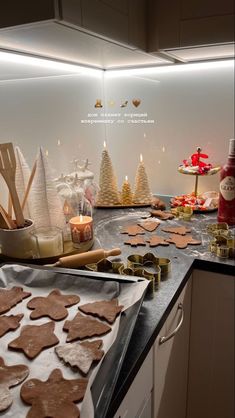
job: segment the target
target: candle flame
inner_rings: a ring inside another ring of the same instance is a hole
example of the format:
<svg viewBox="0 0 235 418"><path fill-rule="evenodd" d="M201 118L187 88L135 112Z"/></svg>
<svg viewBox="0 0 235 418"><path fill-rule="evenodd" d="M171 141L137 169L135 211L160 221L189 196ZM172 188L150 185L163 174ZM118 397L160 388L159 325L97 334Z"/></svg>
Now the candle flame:
<svg viewBox="0 0 235 418"><path fill-rule="evenodd" d="M103 144L104 148L105 150L107 146L106 141L105 140Z"/></svg>
<svg viewBox="0 0 235 418"><path fill-rule="evenodd" d="M140 161L142 164L143 160L143 156L144 155L140 154Z"/></svg>
<svg viewBox="0 0 235 418"><path fill-rule="evenodd" d="M49 153L49 151L47 149L45 152L46 157L48 157Z"/></svg>
<svg viewBox="0 0 235 418"><path fill-rule="evenodd" d="M60 138L57 142L57 145L60 146L61 144Z"/></svg>
<svg viewBox="0 0 235 418"><path fill-rule="evenodd" d="M125 179L127 182L128 180L128 176L126 174Z"/></svg>
<svg viewBox="0 0 235 418"><path fill-rule="evenodd" d="M80 215L79 217L79 221L82 222L83 222L83 215Z"/></svg>
<svg viewBox="0 0 235 418"><path fill-rule="evenodd" d="M165 152L165 146L162 147L162 152Z"/></svg>

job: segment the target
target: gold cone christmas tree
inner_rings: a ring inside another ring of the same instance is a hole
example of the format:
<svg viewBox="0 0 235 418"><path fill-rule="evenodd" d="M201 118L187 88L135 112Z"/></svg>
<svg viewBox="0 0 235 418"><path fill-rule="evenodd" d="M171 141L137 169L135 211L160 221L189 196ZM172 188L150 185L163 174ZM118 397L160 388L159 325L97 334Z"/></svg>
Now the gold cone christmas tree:
<svg viewBox="0 0 235 418"><path fill-rule="evenodd" d="M152 197L149 186L148 181L147 175L145 169L145 167L143 163L142 154L140 157L140 161L136 174L134 191L133 198L133 203L138 204L150 204L152 199Z"/></svg>
<svg viewBox="0 0 235 418"><path fill-rule="evenodd" d="M116 205L120 204L120 200L118 191L117 182L114 172L112 164L111 159L105 145L105 147L102 153L102 157L100 169L99 186L100 189L98 193L96 204L99 205L105 205L109 206Z"/></svg>
<svg viewBox="0 0 235 418"><path fill-rule="evenodd" d="M131 205L132 203L132 194L130 184L128 181L127 175L126 177L122 187L121 200L123 205Z"/></svg>

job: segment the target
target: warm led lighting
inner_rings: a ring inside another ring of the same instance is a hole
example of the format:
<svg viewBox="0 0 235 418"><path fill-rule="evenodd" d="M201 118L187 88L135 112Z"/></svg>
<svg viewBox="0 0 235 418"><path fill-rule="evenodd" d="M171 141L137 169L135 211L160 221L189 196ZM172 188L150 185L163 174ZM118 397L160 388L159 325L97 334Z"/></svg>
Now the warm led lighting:
<svg viewBox="0 0 235 418"><path fill-rule="evenodd" d="M221 60L206 62L189 63L179 64L163 65L156 67L144 67L133 69L125 69L113 70L105 71L105 77L112 78L112 77L133 76L143 75L173 73L177 73L191 71L195 71L225 68L234 68L234 60L229 59L227 60Z"/></svg>
<svg viewBox="0 0 235 418"><path fill-rule="evenodd" d="M126 174L125 179L126 183L128 180L128 176Z"/></svg>
<svg viewBox="0 0 235 418"><path fill-rule="evenodd" d="M140 161L142 164L143 160L143 156L144 155L140 154Z"/></svg>
<svg viewBox="0 0 235 418"><path fill-rule="evenodd" d="M82 224L83 220L83 215L80 215L79 218L79 220Z"/></svg>
<svg viewBox="0 0 235 418"><path fill-rule="evenodd" d="M105 150L107 146L106 141L105 140L103 144L104 148Z"/></svg>
<svg viewBox="0 0 235 418"><path fill-rule="evenodd" d="M74 64L66 63L49 59L35 57L24 54L18 54L14 52L12 53L8 52L0 51L0 61L12 63L16 64L20 64L49 69L61 71L68 73L82 73L88 75L95 75L100 74L104 71L101 70Z"/></svg>

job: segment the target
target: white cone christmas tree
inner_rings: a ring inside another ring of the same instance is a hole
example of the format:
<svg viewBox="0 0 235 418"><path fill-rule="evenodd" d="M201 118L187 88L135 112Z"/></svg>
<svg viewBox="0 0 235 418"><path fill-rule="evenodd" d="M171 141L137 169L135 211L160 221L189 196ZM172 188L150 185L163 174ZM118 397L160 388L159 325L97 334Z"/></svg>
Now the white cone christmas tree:
<svg viewBox="0 0 235 418"><path fill-rule="evenodd" d="M17 192L21 203L22 204L25 194L31 172L29 167L19 147L17 146L15 147L16 165L16 175L15 179ZM24 217L27 219L31 219L30 207L28 202L27 201L24 210Z"/></svg>
<svg viewBox="0 0 235 418"><path fill-rule="evenodd" d="M152 197L149 186L146 172L144 164L143 165L142 154L140 157L140 162L138 166L136 174L134 191L133 198L133 203L138 204L150 204L152 199Z"/></svg>
<svg viewBox="0 0 235 418"><path fill-rule="evenodd" d="M37 166L34 179L30 193L29 200L30 198L30 207L32 218L34 221L36 227L55 226L63 229L66 227L66 223L65 218L63 212L63 207L55 185L49 164L47 158L43 151L40 147L37 159Z"/></svg>
<svg viewBox="0 0 235 418"><path fill-rule="evenodd" d="M112 164L111 159L105 145L105 147L102 153L102 157L100 169L99 186L100 189L98 193L96 204L105 206L105 205L109 206L116 205L120 204L120 200L118 191L117 182L114 172Z"/></svg>
<svg viewBox="0 0 235 418"><path fill-rule="evenodd" d="M131 205L132 203L132 195L130 183L128 181L127 175L126 178L123 184L122 189L121 197L121 201L123 205Z"/></svg>

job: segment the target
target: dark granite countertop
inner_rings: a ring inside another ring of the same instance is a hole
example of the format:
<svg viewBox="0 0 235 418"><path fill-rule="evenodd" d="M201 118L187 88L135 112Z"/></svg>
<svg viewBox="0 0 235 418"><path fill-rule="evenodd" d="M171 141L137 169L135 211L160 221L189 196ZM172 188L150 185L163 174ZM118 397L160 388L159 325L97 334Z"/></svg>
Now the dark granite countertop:
<svg viewBox="0 0 235 418"><path fill-rule="evenodd" d="M210 239L206 231L206 226L210 223L217 223L216 212L206 214L202 213L193 215L192 220L188 222L175 219L171 221L162 221L162 225L158 226L157 233L164 236L170 235L161 231L161 226L169 226L184 225L191 228L193 237L201 239L202 244L198 246L189 246L183 250L179 250L172 244L167 247L162 247L150 248L148 244L144 247L132 247L124 244L125 235L120 234L121 226L139 221L144 214L148 215L148 209L144 208L142 209L97 209L94 215L95 227L96 245L106 249L117 247L122 248L122 255L114 260L121 260L125 262L128 255L133 254L139 254L143 255L150 251L159 257L166 257L171 259L172 267L172 271L168 274L167 279L160 283L160 288L151 296L146 296L140 311L137 321L126 355L124 362L107 415L110 418L114 415L154 342L161 328L191 273L195 268L205 270L224 273L230 275L235 275L234 259L221 259L211 254L208 250L208 244ZM155 233L146 233L147 236ZM163 200L167 201L166 196Z"/></svg>

